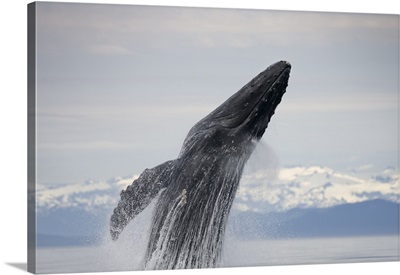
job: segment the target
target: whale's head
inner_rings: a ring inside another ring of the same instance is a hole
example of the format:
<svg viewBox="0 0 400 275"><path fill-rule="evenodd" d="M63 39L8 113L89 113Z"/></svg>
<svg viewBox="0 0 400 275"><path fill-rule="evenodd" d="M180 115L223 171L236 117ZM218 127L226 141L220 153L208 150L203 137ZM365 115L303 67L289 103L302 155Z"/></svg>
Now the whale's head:
<svg viewBox="0 0 400 275"><path fill-rule="evenodd" d="M262 136L277 106L281 101L283 94L286 92L291 66L287 61L280 61L270 66L254 78L246 85L227 100L208 116L204 119L209 121L211 125L218 126L234 130L243 131L248 131L255 138L260 139Z"/></svg>
<svg viewBox="0 0 400 275"><path fill-rule="evenodd" d="M196 124L192 128L186 138L182 149L181 154L191 148L197 147L196 143L212 142L217 145L224 144L223 139L228 140L232 139L232 143L242 140L247 141L254 140L258 141L263 135L276 108L281 101L283 94L286 92L291 66L287 61L280 61L270 66L259 74L212 112Z"/></svg>

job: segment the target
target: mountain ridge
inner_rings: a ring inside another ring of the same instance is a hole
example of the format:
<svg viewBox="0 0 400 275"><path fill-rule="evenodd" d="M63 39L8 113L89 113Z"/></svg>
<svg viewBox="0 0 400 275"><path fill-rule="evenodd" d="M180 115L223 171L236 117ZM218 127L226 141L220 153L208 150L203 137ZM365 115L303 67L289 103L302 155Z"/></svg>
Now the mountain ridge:
<svg viewBox="0 0 400 275"><path fill-rule="evenodd" d="M261 170L245 171L232 207L229 226L234 234L241 238L274 238L351 235L364 234L393 234L398 233L399 199L399 176L396 169L390 167L379 173L373 173L365 167L347 173L339 172L327 167L319 166L296 166L283 168L278 171ZM69 184L39 185L36 191L37 205L37 229L39 245L79 243L88 236L100 236L106 234L110 216L119 199L119 193L139 176L133 175L128 177L115 177L106 181L89 180L82 184L77 183ZM336 229L329 229L328 225Z"/></svg>
<svg viewBox="0 0 400 275"><path fill-rule="evenodd" d="M324 208L308 208L304 209L298 208L289 210L285 212L257 213L236 213L231 217L234 221L232 221L234 234L243 238L276 238L333 237L352 236L375 235L399 235L399 215L400 204L384 200L378 199L359 203L345 204ZM247 214L247 218L243 217Z"/></svg>
<svg viewBox="0 0 400 275"><path fill-rule="evenodd" d="M358 203L348 204L325 208L297 208L282 212L257 213L253 212L233 212L229 218L227 231L236 238L243 239L271 239L294 238L331 237L381 235L399 235L399 212L400 204L379 199ZM67 217L61 220L55 211L54 216L38 217L38 247L49 246L95 245L100 243L104 234L108 234L108 213L96 217L84 214L80 216L64 215ZM86 226L80 226L84 220Z"/></svg>

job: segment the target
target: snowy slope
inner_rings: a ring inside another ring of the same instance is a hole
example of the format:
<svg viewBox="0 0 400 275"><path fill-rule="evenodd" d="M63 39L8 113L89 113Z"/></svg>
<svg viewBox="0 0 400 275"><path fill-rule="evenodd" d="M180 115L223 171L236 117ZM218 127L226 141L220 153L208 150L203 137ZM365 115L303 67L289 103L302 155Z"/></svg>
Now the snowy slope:
<svg viewBox="0 0 400 275"><path fill-rule="evenodd" d="M399 175L394 168L388 168L378 174L369 174L357 172L345 173L335 171L331 168L318 166L300 167L282 168L273 175L267 170L261 170L243 175L236 197L234 209L241 211L247 211L262 212L267 210L284 211L295 208L315 208L330 207L342 204L359 202L376 199L383 199L399 203ZM88 212L111 208L117 204L120 191L133 182L139 176L135 175L128 177L118 177L105 181L96 181L90 180L83 183L45 185L38 185L37 192L37 206L38 212L45 212L62 208L79 208Z"/></svg>
<svg viewBox="0 0 400 275"><path fill-rule="evenodd" d="M396 170L392 168L386 169L380 173L371 174L366 170L355 170L348 173L339 172L327 167L315 166L306 167L299 166L288 168L282 168L273 172L269 170L247 171L243 176L232 210L233 223L241 225L234 230L239 235L247 234L253 230L261 231L261 236L266 237L264 230L269 234L275 230L290 232L295 227L300 231L286 234L291 235L323 234L328 235L338 231L342 235L346 235L346 231L368 233L362 225L368 223L370 228L375 223L380 223L381 227L376 228L375 234L391 232L397 232L396 221L392 217L398 215L399 191L399 176ZM117 205L120 191L139 176L135 175L127 177L118 177L105 181L98 181L90 180L83 183L39 185L37 189L37 229L39 245L51 245L80 244L82 240L91 241L108 230L108 224L112 209ZM353 220L357 220L358 213L368 218L346 227L343 223ZM326 223L321 217L338 221L333 227L325 228ZM306 228L312 224L312 232L307 233ZM376 210L370 212L371 207Z"/></svg>

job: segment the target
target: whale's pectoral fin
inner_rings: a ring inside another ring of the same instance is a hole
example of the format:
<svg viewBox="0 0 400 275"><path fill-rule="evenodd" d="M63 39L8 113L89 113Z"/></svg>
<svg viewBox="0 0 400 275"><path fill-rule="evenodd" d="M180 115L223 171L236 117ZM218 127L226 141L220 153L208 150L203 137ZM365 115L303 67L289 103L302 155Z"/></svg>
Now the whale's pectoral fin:
<svg viewBox="0 0 400 275"><path fill-rule="evenodd" d="M160 191L168 185L171 172L175 162L175 160L168 161L151 169L147 169L140 175L138 179L134 180L132 184L127 187L126 190L121 191L121 198L111 217L110 224L110 232L113 240L117 240L120 234L124 228L129 222L132 219L148 206L151 201Z"/></svg>

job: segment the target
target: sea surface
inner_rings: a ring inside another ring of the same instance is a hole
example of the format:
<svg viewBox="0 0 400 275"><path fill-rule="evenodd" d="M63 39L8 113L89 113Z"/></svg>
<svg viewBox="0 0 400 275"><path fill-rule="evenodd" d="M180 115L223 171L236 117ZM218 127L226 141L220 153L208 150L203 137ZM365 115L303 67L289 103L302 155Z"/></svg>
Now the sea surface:
<svg viewBox="0 0 400 275"><path fill-rule="evenodd" d="M279 265L312 264L349 263L399 261L399 236L370 236L364 237L318 238L288 239L262 240L240 240L231 238L226 240L223 252L223 259L221 267L258 266ZM112 271L133 270L142 270L141 262L145 249L146 240L138 242L105 242L101 245L96 246L52 248L37 248L37 273L58 273Z"/></svg>

